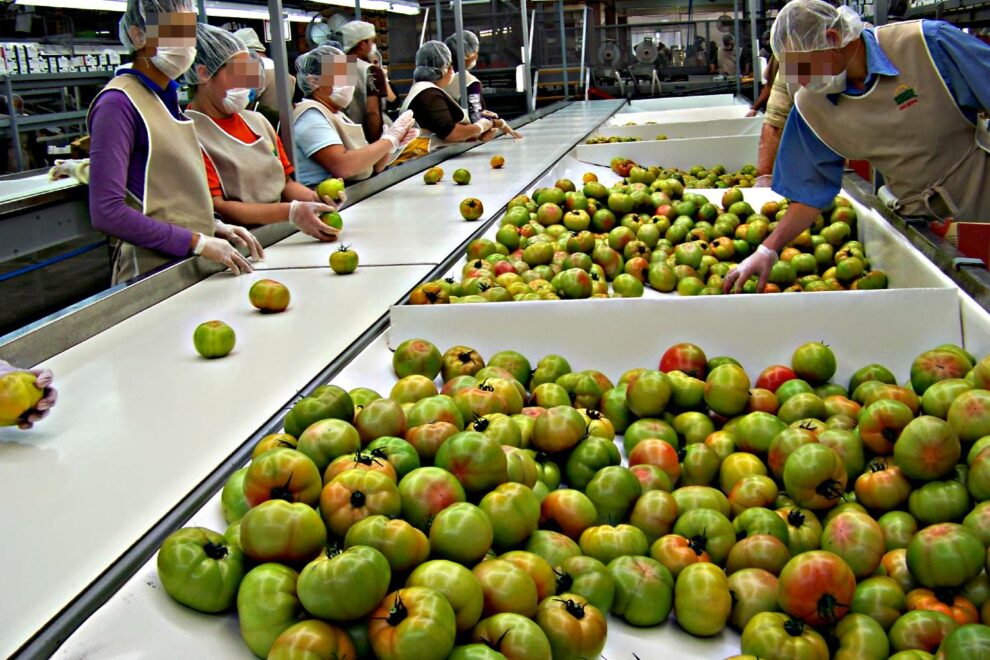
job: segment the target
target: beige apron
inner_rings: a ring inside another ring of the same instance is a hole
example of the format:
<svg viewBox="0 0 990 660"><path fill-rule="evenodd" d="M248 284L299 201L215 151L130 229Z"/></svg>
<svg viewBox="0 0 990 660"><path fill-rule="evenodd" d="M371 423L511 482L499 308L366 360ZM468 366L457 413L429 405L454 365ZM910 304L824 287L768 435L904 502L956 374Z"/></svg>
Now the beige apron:
<svg viewBox="0 0 990 660"><path fill-rule="evenodd" d="M432 82L420 81L413 84L402 105L401 110L403 112L407 111L412 102L419 94L428 89L437 89L448 96L447 92ZM455 143L449 143L430 132L420 127L421 137L427 137L430 141L430 150L431 152L443 146ZM458 122L466 125L470 124L470 120L467 111L460 107L462 115Z"/></svg>
<svg viewBox="0 0 990 660"><path fill-rule="evenodd" d="M735 50L729 50L723 47L718 49L718 60L717 64L718 68L718 73L731 77L736 75L736 63Z"/></svg>
<svg viewBox="0 0 990 660"><path fill-rule="evenodd" d="M794 104L808 125L824 143L845 159L869 161L882 173L894 198L889 205L903 216L990 222L990 152L980 148L977 127L965 117L949 93L934 64L924 39L920 20L877 27L876 36L883 51L901 74L894 76L881 76L869 91L862 96L840 95L834 106L825 95L799 90Z"/></svg>
<svg viewBox="0 0 990 660"><path fill-rule="evenodd" d="M460 90L459 85L459 73L455 73L451 83L444 91L456 102L460 102L459 94ZM466 88L480 80L469 71L466 74L466 80L465 84Z"/></svg>
<svg viewBox="0 0 990 660"><path fill-rule="evenodd" d="M363 126L367 109L367 84L368 74L371 64L358 58L356 62L357 76L353 97L347 107L342 110L345 115L354 123Z"/></svg>
<svg viewBox="0 0 990 660"><path fill-rule="evenodd" d="M336 131L347 151L357 150L368 146L362 126L349 120L346 116L342 116L335 113L322 103L312 100L305 100L297 105L293 112L293 121L297 120L306 110L317 109L329 121ZM359 181L369 178L374 172L373 164L348 180Z"/></svg>
<svg viewBox="0 0 990 660"><path fill-rule="evenodd" d="M215 167L220 181L224 199L257 204L268 204L280 202L285 185L285 170L278 156L277 138L269 122L260 114L245 110L239 115L258 138L252 143L248 144L232 136L221 128L208 116L197 111L187 110L186 114L193 120L200 144Z"/></svg>
<svg viewBox="0 0 990 660"><path fill-rule="evenodd" d="M213 207L193 120L176 120L159 97L134 76L124 74L114 77L99 94L112 89L125 93L142 119L148 136L149 150L145 171L143 198L139 200L132 194L128 194L126 203L153 219L186 228L193 232L213 236L214 230ZM125 281L175 259L171 256L118 241L115 245L112 284Z"/></svg>

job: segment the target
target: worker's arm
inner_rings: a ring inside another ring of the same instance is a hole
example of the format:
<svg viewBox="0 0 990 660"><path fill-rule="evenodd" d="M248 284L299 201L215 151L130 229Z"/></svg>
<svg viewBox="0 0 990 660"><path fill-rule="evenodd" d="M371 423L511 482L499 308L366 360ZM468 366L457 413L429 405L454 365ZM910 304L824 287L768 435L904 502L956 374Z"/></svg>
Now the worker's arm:
<svg viewBox="0 0 990 660"><path fill-rule="evenodd" d="M971 117L981 111L990 110L990 46L973 36L945 22L926 20L922 22L923 34L933 61L948 90L961 109Z"/></svg>
<svg viewBox="0 0 990 660"><path fill-rule="evenodd" d="M793 202L816 208L828 207L840 190L845 160L820 140L795 108L789 115L782 134L774 166L772 189Z"/></svg>
<svg viewBox="0 0 990 660"><path fill-rule="evenodd" d="M348 150L341 144L326 147L313 154L311 158L332 175L346 180L373 166L392 151L392 143L386 140L379 140L374 143L360 149Z"/></svg>
<svg viewBox="0 0 990 660"><path fill-rule="evenodd" d="M219 213L225 222L244 226L266 225L286 221L289 216L289 203L247 203L214 196L213 200L214 210Z"/></svg>
<svg viewBox="0 0 990 660"><path fill-rule="evenodd" d="M759 94L751 107L751 117L757 112L764 109L768 103L773 87L773 81L775 80L777 69L777 62L775 57L771 57L767 66L767 80L771 81L770 84L764 84L761 88Z"/></svg>
<svg viewBox="0 0 990 660"><path fill-rule="evenodd" d="M453 128L449 134L442 138L448 142L463 142L480 139L484 132L478 124L463 124L457 123Z"/></svg>
<svg viewBox="0 0 990 660"><path fill-rule="evenodd" d="M282 194L282 200L288 202L295 200L302 201L323 202L319 198L315 191L298 182L287 177L286 185Z"/></svg>
<svg viewBox="0 0 990 660"><path fill-rule="evenodd" d="M366 101L366 108L364 126L365 135L370 145L381 138L383 124L382 111L382 104L379 96L369 95Z"/></svg>

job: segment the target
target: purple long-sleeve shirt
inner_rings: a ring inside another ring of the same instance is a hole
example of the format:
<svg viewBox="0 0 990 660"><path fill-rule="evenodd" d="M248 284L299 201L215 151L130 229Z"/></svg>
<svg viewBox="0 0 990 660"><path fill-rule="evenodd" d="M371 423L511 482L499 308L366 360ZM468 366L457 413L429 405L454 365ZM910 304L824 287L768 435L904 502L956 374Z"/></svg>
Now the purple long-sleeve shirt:
<svg viewBox="0 0 990 660"><path fill-rule="evenodd" d="M107 90L94 103L89 117L90 145L90 176L89 205L92 225L98 230L137 246L158 251L178 258L189 253L192 234L190 230L148 217L125 202L128 190L139 200L143 199L146 166L149 153L149 139L143 120L125 93L118 90ZM159 97L176 118L183 118L178 102L178 86L173 81L163 90L144 75L132 69L123 69L118 73L134 75Z"/></svg>

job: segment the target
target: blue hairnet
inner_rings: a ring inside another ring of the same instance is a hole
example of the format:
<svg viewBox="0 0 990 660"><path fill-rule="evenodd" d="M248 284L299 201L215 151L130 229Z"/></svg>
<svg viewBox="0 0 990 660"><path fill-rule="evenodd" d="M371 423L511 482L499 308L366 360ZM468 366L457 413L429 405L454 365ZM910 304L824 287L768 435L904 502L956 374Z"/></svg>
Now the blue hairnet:
<svg viewBox="0 0 990 660"><path fill-rule="evenodd" d="M424 43L417 52L415 58L416 67L413 75L414 81L420 81L435 82L441 79L451 64L452 59L450 51L443 42L432 40Z"/></svg>
<svg viewBox="0 0 990 660"><path fill-rule="evenodd" d="M196 56L193 64L185 74L184 79L188 85L197 85L212 77L219 70L237 53L249 51L244 43L234 35L221 28L212 26L205 23L196 23ZM197 70L200 65L206 66L206 78L201 78Z"/></svg>
<svg viewBox="0 0 990 660"><path fill-rule="evenodd" d="M296 58L295 67L298 74L296 78L299 89L306 96L310 96L314 90L320 86L318 80L322 73L322 66L324 58L331 58L335 56L345 57L345 53L341 50L332 46L324 44Z"/></svg>
<svg viewBox="0 0 990 660"><path fill-rule="evenodd" d="M145 45L145 36L148 16L161 14L183 12L195 12L196 8L193 0L128 0L126 9L118 24L118 35L122 44L132 52L137 51ZM128 32L131 26L139 28L142 34L140 43L133 43Z"/></svg>
<svg viewBox="0 0 990 660"><path fill-rule="evenodd" d="M463 37L465 53L465 58L469 57L478 53L480 48L480 43L476 34L470 31L464 30ZM457 46L457 37L456 34L447 38L445 43L451 53L456 52Z"/></svg>

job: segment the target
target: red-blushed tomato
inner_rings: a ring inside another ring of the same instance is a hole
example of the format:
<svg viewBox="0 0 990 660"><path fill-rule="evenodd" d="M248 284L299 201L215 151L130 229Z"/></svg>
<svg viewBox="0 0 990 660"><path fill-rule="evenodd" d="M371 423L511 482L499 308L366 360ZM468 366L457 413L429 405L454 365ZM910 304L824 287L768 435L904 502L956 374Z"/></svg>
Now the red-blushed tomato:
<svg viewBox="0 0 990 660"><path fill-rule="evenodd" d="M342 473L326 484L320 497L320 510L328 531L342 538L353 524L372 515L398 516L402 509L402 499L395 483L389 476L380 472L351 469Z"/></svg>
<svg viewBox="0 0 990 660"><path fill-rule="evenodd" d="M655 465L666 473L672 484L677 482L680 475L680 465L677 450L667 442L657 439L646 439L639 442L628 455L628 463L630 467L641 464Z"/></svg>
<svg viewBox="0 0 990 660"><path fill-rule="evenodd" d="M823 531L821 544L822 550L832 552L843 557L857 578L864 578L874 573L886 551L883 532L878 523L867 514L851 510L841 512L827 522Z"/></svg>
<svg viewBox="0 0 990 660"><path fill-rule="evenodd" d="M760 388L752 388L751 394L747 409L748 412L761 412L774 415L779 411L779 403L774 393L769 390Z"/></svg>
<svg viewBox="0 0 990 660"><path fill-rule="evenodd" d="M966 527L953 523L940 523L923 529L912 539L907 548L907 565L914 579L919 585L930 588L945 587L959 587L982 570L986 556L986 552L980 539Z"/></svg>
<svg viewBox="0 0 990 660"><path fill-rule="evenodd" d="M630 472L639 480L643 493L653 490L660 490L668 492L672 489L670 478L664 471L653 465L644 464L634 465L629 467Z"/></svg>
<svg viewBox="0 0 990 660"><path fill-rule="evenodd" d="M651 544L657 539L664 535L669 533L678 514L678 507L676 501L671 494L661 490L645 492L635 503L629 517L629 523L643 531L647 539Z"/></svg>
<svg viewBox="0 0 990 660"><path fill-rule="evenodd" d="M821 635L801 620L792 618L786 614L778 612L761 612L753 616L746 625L743 631L740 645L742 652L756 658L791 658L805 660L829 660L828 646Z"/></svg>
<svg viewBox="0 0 990 660"><path fill-rule="evenodd" d="M510 612L532 617L535 613L538 604L536 586L529 574L511 562L498 559L491 559L480 563L472 569L481 584L484 595L484 615L491 616L501 613Z"/></svg>
<svg viewBox="0 0 990 660"><path fill-rule="evenodd" d="M386 459L375 456L370 452L359 451L353 454L341 456L333 460L327 468L323 476L324 483L329 483L335 477L346 470L353 469L374 471L381 472L397 483L398 479L395 469Z"/></svg>
<svg viewBox="0 0 990 660"><path fill-rule="evenodd" d="M906 599L904 591L896 581L889 577L883 576L874 576L858 582L850 608L851 612L867 615L877 621L886 631L906 609Z"/></svg>
<svg viewBox="0 0 990 660"><path fill-rule="evenodd" d="M858 501L868 508L883 511L888 511L902 505L907 499L911 491L911 485L909 480L898 467L894 457L874 457L867 465L866 469L855 481L855 491Z"/></svg>
<svg viewBox="0 0 990 660"><path fill-rule="evenodd" d="M390 519L383 515L375 515L364 519L356 523L348 529L344 542L346 548L361 545L373 547L382 553L387 559L392 571L401 572L410 570L427 560L430 552L429 540L423 532L402 519Z"/></svg>
<svg viewBox="0 0 990 660"><path fill-rule="evenodd" d="M881 565L877 572L881 575L888 576L896 581L905 593L913 589L917 586L911 572L908 567L907 558L907 550L903 548L889 551L885 554L881 561Z"/></svg>
<svg viewBox="0 0 990 660"><path fill-rule="evenodd" d="M794 450L786 461L783 473L783 480L785 489L798 505L809 509L820 510L834 507L845 492L847 475L844 464L836 452L825 445L813 443L803 445Z"/></svg>
<svg viewBox="0 0 990 660"><path fill-rule="evenodd" d="M409 429L406 433L405 438L416 450L422 461L432 461L439 449L447 439L459 433L458 428L450 422L440 421L439 422L423 424Z"/></svg>
<svg viewBox="0 0 990 660"><path fill-rule="evenodd" d="M791 556L786 544L774 536L767 534L754 534L736 542L731 549L726 561L726 574L731 575L740 570L751 568L761 568L774 575L778 575Z"/></svg>
<svg viewBox="0 0 990 660"><path fill-rule="evenodd" d="M730 455L723 460L719 472L720 488L724 494L728 495L737 482L748 476L755 475L766 475L766 467L758 457L751 453L739 451Z"/></svg>
<svg viewBox="0 0 990 660"><path fill-rule="evenodd" d="M655 560L645 557L623 556L615 559L608 564L607 569L614 583L615 593L611 611L633 625L640 626L654 626L666 620L672 607L674 579L668 570Z"/></svg>
<svg viewBox="0 0 990 660"><path fill-rule="evenodd" d="M605 565L591 557L579 556L566 559L561 566L554 569L556 577L556 596L565 593L575 593L585 598L594 605L604 614L608 614L614 601L615 591L615 583Z"/></svg>
<svg viewBox="0 0 990 660"><path fill-rule="evenodd" d="M558 530L574 539L580 538L582 532L589 527L594 526L597 519L597 511L592 501L583 492L573 489L558 489L550 492L541 504L540 513L540 524L543 529Z"/></svg>
<svg viewBox="0 0 990 660"><path fill-rule="evenodd" d="M452 504L466 501L466 495L463 487L456 477L445 470L435 467L421 467L411 471L398 483L398 490L401 500L401 512L403 518L419 529L426 530L429 522L438 513Z"/></svg>
<svg viewBox="0 0 990 660"><path fill-rule="evenodd" d="M941 591L937 592L924 588L918 588L909 592L906 596L907 611L916 610L937 611L948 615L961 626L970 623L978 623L980 619L977 609L969 599L960 594L950 594Z"/></svg>
<svg viewBox="0 0 990 660"><path fill-rule="evenodd" d="M728 576L729 589L732 599L732 607L729 618L729 624L742 631L751 618L761 612L772 612L777 610L777 577L761 568L747 568L738 571Z"/></svg>
<svg viewBox="0 0 990 660"><path fill-rule="evenodd" d="M364 445L380 437L403 437L407 429L407 422L402 406L397 402L390 399L379 399L370 402L357 413L354 420L354 425L358 432Z"/></svg>
<svg viewBox="0 0 990 660"><path fill-rule="evenodd" d="M431 551L433 555L467 565L473 564L481 560L491 548L493 537L492 525L486 513L474 504L460 502L451 505L438 513L430 525L429 534Z"/></svg>
<svg viewBox="0 0 990 660"><path fill-rule="evenodd" d="M690 539L677 534L667 534L657 539L650 548L650 556L666 568L676 578L686 566L695 563L711 561L709 555L704 549L704 539Z"/></svg>
<svg viewBox="0 0 990 660"><path fill-rule="evenodd" d="M318 620L307 620L295 624L288 628L276 638L267 657L273 660L292 660L302 657L333 658L340 660L355 660L358 656L348 634L342 629Z"/></svg>
<svg viewBox="0 0 990 660"><path fill-rule="evenodd" d="M342 552L322 555L308 564L300 574L297 587L299 597L307 611L319 618L335 621L351 621L367 615L375 609L388 592L391 570L384 555L377 550L367 546L354 546Z"/></svg>
<svg viewBox="0 0 990 660"><path fill-rule="evenodd" d="M537 598L538 602L556 593L557 577L552 566L543 558L531 552L519 550L515 550L500 555L498 559L512 563L528 574L533 581L537 591Z"/></svg>
<svg viewBox="0 0 990 660"><path fill-rule="evenodd" d="M707 359L702 349L694 344L686 343L681 343L674 345L667 349L661 358L659 365L659 370L667 373L671 371L681 371L694 378L705 379L707 367Z"/></svg>
<svg viewBox="0 0 990 660"><path fill-rule="evenodd" d="M279 448L268 451L252 461L244 478L244 494L249 505L254 507L268 500L284 500L288 502L301 502L310 506L315 506L319 500L322 481L319 470L309 457L297 450L285 448Z"/></svg>
<svg viewBox="0 0 990 660"><path fill-rule="evenodd" d="M932 653L936 651L946 636L958 628L958 624L949 616L943 613L932 611L914 610L906 613L897 619L891 627L888 634L893 650L900 651L916 649Z"/></svg>
<svg viewBox="0 0 990 660"><path fill-rule="evenodd" d="M483 643L487 646L501 653L509 660L552 660L551 644L542 630L533 620L521 615L512 613L502 613L482 620L475 628L472 634L473 641Z"/></svg>
<svg viewBox="0 0 990 660"><path fill-rule="evenodd" d="M480 582L471 570L459 564L445 560L432 560L419 565L409 576L406 583L407 587L417 586L435 589L447 598L454 610L457 631L461 632L471 630L480 620L484 604L484 596Z"/></svg>
<svg viewBox="0 0 990 660"><path fill-rule="evenodd" d="M889 642L885 631L878 622L863 614L849 613L834 627L833 634L838 642L838 647L833 656L833 660L886 660L889 654Z"/></svg>
<svg viewBox="0 0 990 660"><path fill-rule="evenodd" d="M563 451L573 448L585 434L585 424L583 416L575 409L569 406L554 406L535 419L531 441L532 446L538 450L550 453Z"/></svg>
<svg viewBox="0 0 990 660"><path fill-rule="evenodd" d="M796 379L797 375L791 368L784 365L771 365L763 370L758 377L756 382L755 387L768 390L772 392L776 392L777 388L786 381Z"/></svg>
<svg viewBox="0 0 990 660"><path fill-rule="evenodd" d="M306 616L305 612L297 596L296 589L298 574L295 570L278 563L265 563L257 566L246 574L237 592L237 610L240 633L251 652L260 657L267 657L271 646L282 632Z"/></svg>
<svg viewBox="0 0 990 660"><path fill-rule="evenodd" d="M898 465L909 478L927 481L940 478L952 469L961 455L961 448L958 436L947 422L931 416L921 416L911 421L902 431L894 447L893 454Z"/></svg>
<svg viewBox="0 0 990 660"><path fill-rule="evenodd" d="M646 555L650 548L645 535L639 528L626 524L614 525L601 525L588 528L581 535L579 542L580 550L586 555L597 559L603 563L607 563L616 557L631 555Z"/></svg>
<svg viewBox="0 0 990 660"><path fill-rule="evenodd" d="M903 403L890 399L881 399L865 407L859 417L858 432L863 443L873 452L882 455L890 455L893 451L894 445L903 430L914 418L912 411Z"/></svg>
<svg viewBox="0 0 990 660"><path fill-rule="evenodd" d="M569 593L544 599L539 605L535 620L550 641L552 654L555 660L577 660L596 657L601 654L606 640L607 626L605 616L594 606L581 596Z"/></svg>
<svg viewBox="0 0 990 660"><path fill-rule="evenodd" d="M327 531L320 517L313 508L300 502L292 503L281 500L269 500L249 510L241 520L240 531L240 543L245 555L258 562L274 561L290 563L307 561L317 556L326 545Z"/></svg>
<svg viewBox="0 0 990 660"><path fill-rule="evenodd" d="M805 428L798 427L796 428L788 428L776 435L771 442L767 457L767 463L771 472L778 481L782 480L784 468L788 457L799 447L803 445L817 442L817 438L813 432Z"/></svg>
<svg viewBox="0 0 990 660"><path fill-rule="evenodd" d="M507 458L496 440L481 433L473 431L465 431L448 438L439 449L435 457L435 465L453 474L461 482L466 492L486 492L507 479Z"/></svg>
<svg viewBox="0 0 990 660"><path fill-rule="evenodd" d="M559 566L568 558L583 555L577 542L565 535L555 531L538 529L530 535L524 549L545 558L551 566Z"/></svg>
<svg viewBox="0 0 990 660"><path fill-rule="evenodd" d="M793 557L785 566L779 577L778 588L778 601L783 611L812 625L823 625L836 622L848 612L856 587L855 576L845 561L839 556L827 551L809 551Z"/></svg>
<svg viewBox="0 0 990 660"><path fill-rule="evenodd" d="M677 578L675 585L674 603L676 619L681 628L693 635L705 637L717 634L725 627L731 612L732 602L728 580L725 574L719 567L709 563L695 563L686 567Z"/></svg>
<svg viewBox="0 0 990 660"><path fill-rule="evenodd" d="M454 611L445 597L438 591L424 587L408 587L390 593L369 619L369 636L375 656L381 660L444 660L454 647L456 632Z"/></svg>

